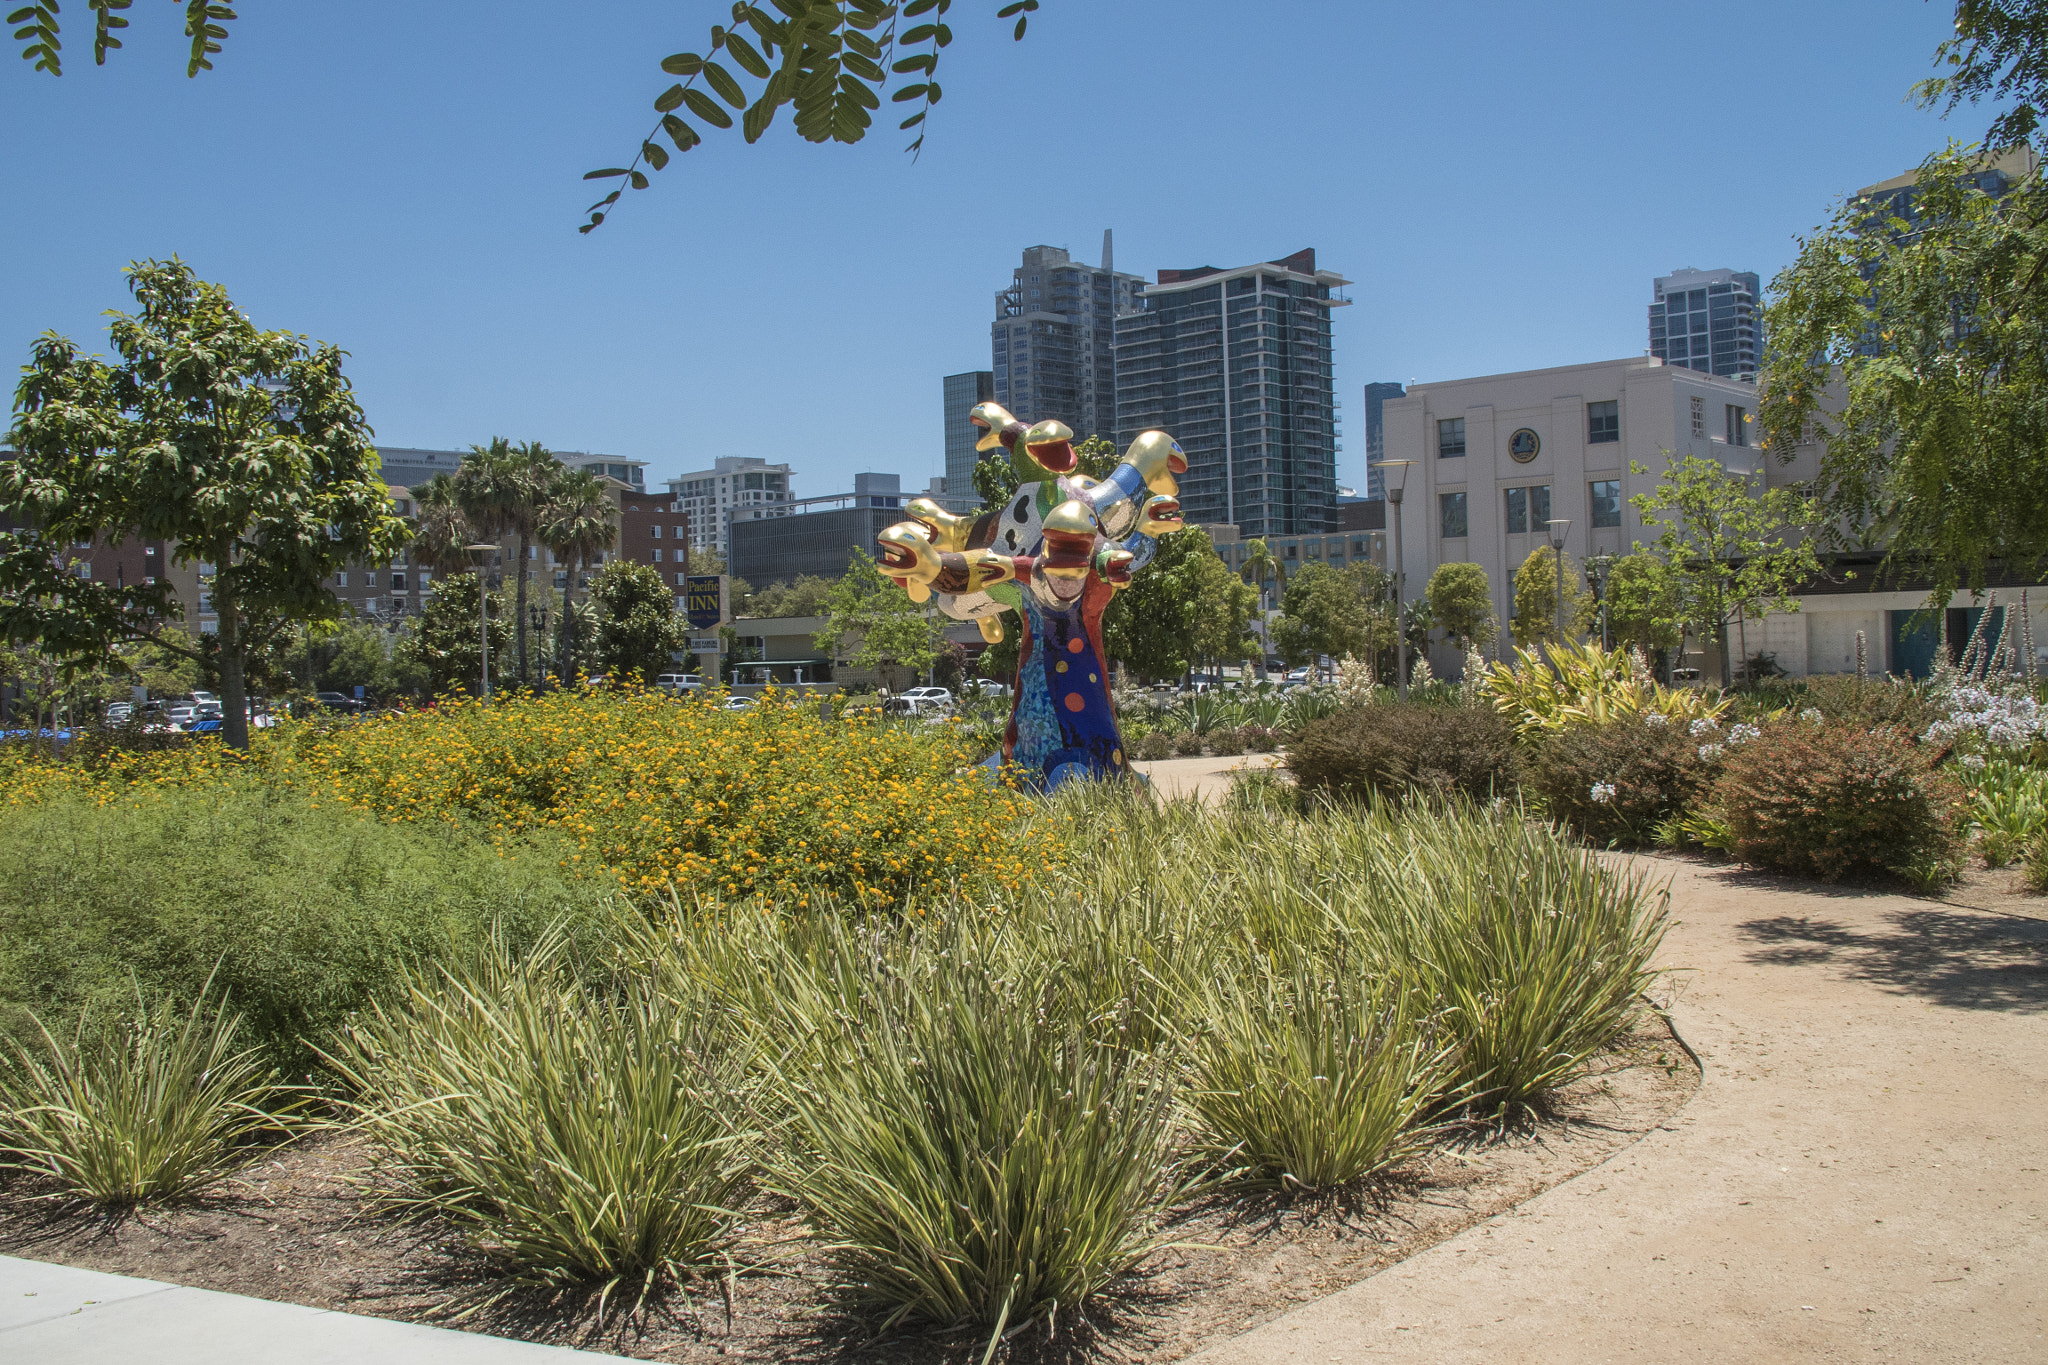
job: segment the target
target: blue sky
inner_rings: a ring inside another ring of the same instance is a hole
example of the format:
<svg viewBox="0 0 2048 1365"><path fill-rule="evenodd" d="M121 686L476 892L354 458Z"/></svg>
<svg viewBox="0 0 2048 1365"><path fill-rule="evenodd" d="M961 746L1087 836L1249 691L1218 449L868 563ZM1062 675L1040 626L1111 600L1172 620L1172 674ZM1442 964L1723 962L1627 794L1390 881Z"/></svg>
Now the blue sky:
<svg viewBox="0 0 2048 1365"><path fill-rule="evenodd" d="M244 5L215 71L186 80L175 4L141 0L126 48L95 69L83 3L56 82L10 57L0 68L0 244L10 268L0 295L0 351L11 370L47 328L105 349L103 310L127 304L119 270L132 258L180 253L260 322L339 343L381 442L458 448L499 435L644 459L659 479L730 453L792 462L800 496L842 490L865 468L922 480L942 470L940 376L986 365L993 300L1025 246L1048 242L1092 259L1111 226L1122 270L1249 263L1306 247L1356 282L1336 324L1336 376L1347 419L1339 479L1364 482L1363 382L1446 378L1641 353L1652 276L1682 265L1777 271L1843 193L1905 170L1948 137L1975 137L1986 118L1968 112L1946 124L1905 101L1953 14L1940 0L1786 0L1678 5L1629 0L1403 3L1386 0L1046 0L1021 45L991 16L1002 0L955 0L942 100L915 163L892 124L855 147L806 145L783 120L755 147L714 133L588 238L574 231L593 193L580 174L628 156L650 120L662 54L697 49L730 6L705 0L590 0L572 7L497 0L315 0Z"/></svg>

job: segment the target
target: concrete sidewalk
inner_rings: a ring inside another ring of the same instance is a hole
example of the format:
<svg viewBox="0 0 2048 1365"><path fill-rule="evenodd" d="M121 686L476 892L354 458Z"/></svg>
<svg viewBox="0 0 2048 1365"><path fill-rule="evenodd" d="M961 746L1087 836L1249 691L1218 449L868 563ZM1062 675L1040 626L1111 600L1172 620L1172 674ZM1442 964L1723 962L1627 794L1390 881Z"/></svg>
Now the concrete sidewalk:
<svg viewBox="0 0 2048 1365"><path fill-rule="evenodd" d="M1702 1362L1907 1361L1911 1362L2048 1362L2048 958L2048 921L1960 909L1920 899L1827 889L1668 860L1643 860L1658 877L1673 877L1674 928L1662 959L1691 971L1673 1020L1705 1062L1703 1089L1671 1123L1600 1166L1375 1277L1194 1356L1205 1365L1269 1365L1276 1362Z"/></svg>
<svg viewBox="0 0 2048 1365"><path fill-rule="evenodd" d="M1274 753L1221 757L1199 757L1133 761L1132 768L1147 777L1160 796L1169 799L1192 795L1211 805L1221 804L1228 794L1234 773L1267 768L1282 769L1285 755Z"/></svg>
<svg viewBox="0 0 2048 1365"><path fill-rule="evenodd" d="M0 1361L10 1365L570 1365L574 1362L617 1362L616 1357L276 1302L15 1258L0 1256Z"/></svg>

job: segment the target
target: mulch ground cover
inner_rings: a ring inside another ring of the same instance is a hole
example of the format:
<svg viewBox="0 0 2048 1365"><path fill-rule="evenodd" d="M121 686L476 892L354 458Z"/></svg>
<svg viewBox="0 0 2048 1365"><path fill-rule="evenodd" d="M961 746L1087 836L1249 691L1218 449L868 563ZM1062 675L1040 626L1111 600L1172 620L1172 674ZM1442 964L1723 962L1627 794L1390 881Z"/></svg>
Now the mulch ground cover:
<svg viewBox="0 0 2048 1365"><path fill-rule="evenodd" d="M919 1365L981 1360L985 1333L898 1330L885 1334L840 1310L827 1268L791 1208L760 1202L744 1233L749 1259L727 1274L669 1289L630 1315L585 1293L508 1289L491 1260L439 1221L384 1217L358 1188L373 1155L361 1137L344 1133L309 1139L265 1155L198 1202L105 1216L65 1206L22 1180L0 1189L0 1252L269 1299L453 1327L649 1360L897 1361ZM1600 1058L1595 1073L1558 1094L1548 1113L1504 1130L1475 1127L1452 1133L1427 1156L1372 1184L1317 1199L1241 1196L1203 1200L1177 1210L1167 1232L1179 1248L1158 1253L1080 1314L1028 1325L1010 1340L1000 1357L1013 1362L1172 1361L1365 1278L1590 1168L1674 1116L1700 1084L1694 1064L1661 1021L1653 1020Z"/></svg>

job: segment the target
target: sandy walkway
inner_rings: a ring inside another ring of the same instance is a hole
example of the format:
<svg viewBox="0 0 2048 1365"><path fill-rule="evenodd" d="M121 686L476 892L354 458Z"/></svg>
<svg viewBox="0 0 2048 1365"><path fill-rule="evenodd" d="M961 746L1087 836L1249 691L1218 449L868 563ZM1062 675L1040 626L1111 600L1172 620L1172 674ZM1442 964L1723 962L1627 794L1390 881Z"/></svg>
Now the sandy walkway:
<svg viewBox="0 0 2048 1365"><path fill-rule="evenodd" d="M1221 804L1229 791L1233 772L1261 768L1278 768L1284 764L1285 755L1275 754L1249 754L1231 757L1203 757L1134 761L1132 767L1150 779L1159 795L1169 799L1193 795L1210 804Z"/></svg>
<svg viewBox="0 0 2048 1365"><path fill-rule="evenodd" d="M2048 964L2048 921L1964 910L1902 896L1837 893L1746 873L1653 859L1658 875L1671 874L1678 927L1667 940L1666 963L1693 968L1679 991L1675 1023L1705 1061L1704 1088L1672 1123L1596 1168L1412 1260L1192 1358L1210 1365L1332 1361L1529 1362L2048 1361Z"/></svg>

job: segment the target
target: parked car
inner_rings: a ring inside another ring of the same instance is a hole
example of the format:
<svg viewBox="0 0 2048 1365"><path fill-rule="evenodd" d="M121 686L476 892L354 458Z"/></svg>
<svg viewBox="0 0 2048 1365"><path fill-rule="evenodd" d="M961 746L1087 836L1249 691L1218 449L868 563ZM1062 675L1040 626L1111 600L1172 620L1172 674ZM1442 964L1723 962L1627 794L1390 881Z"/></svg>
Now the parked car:
<svg viewBox="0 0 2048 1365"><path fill-rule="evenodd" d="M134 707L132 703L118 702L109 705L106 712L106 720L111 726L126 723L134 717Z"/></svg>
<svg viewBox="0 0 2048 1365"><path fill-rule="evenodd" d="M315 701L326 710L337 713L351 715L360 714L364 708L363 702L340 692L330 691L323 691L315 693Z"/></svg>
<svg viewBox="0 0 2048 1365"><path fill-rule="evenodd" d="M1010 684L990 679L974 679L963 684L963 691L971 691L983 697L998 698L1008 698L1011 694Z"/></svg>
<svg viewBox="0 0 2048 1365"><path fill-rule="evenodd" d="M659 675L655 681L655 686L662 691L677 692L701 689L704 684L700 674L667 673Z"/></svg>
<svg viewBox="0 0 2048 1365"><path fill-rule="evenodd" d="M162 718L175 730L187 730L195 720L200 718L196 707L189 703L178 703L170 706L162 713Z"/></svg>
<svg viewBox="0 0 2048 1365"><path fill-rule="evenodd" d="M755 698L744 696L730 696L725 701L721 709L732 711L751 709L755 704Z"/></svg>
<svg viewBox="0 0 2048 1365"><path fill-rule="evenodd" d="M922 686L908 689L901 695L903 699L914 701L927 708L935 709L952 706L954 700L953 694L949 689L935 686Z"/></svg>

